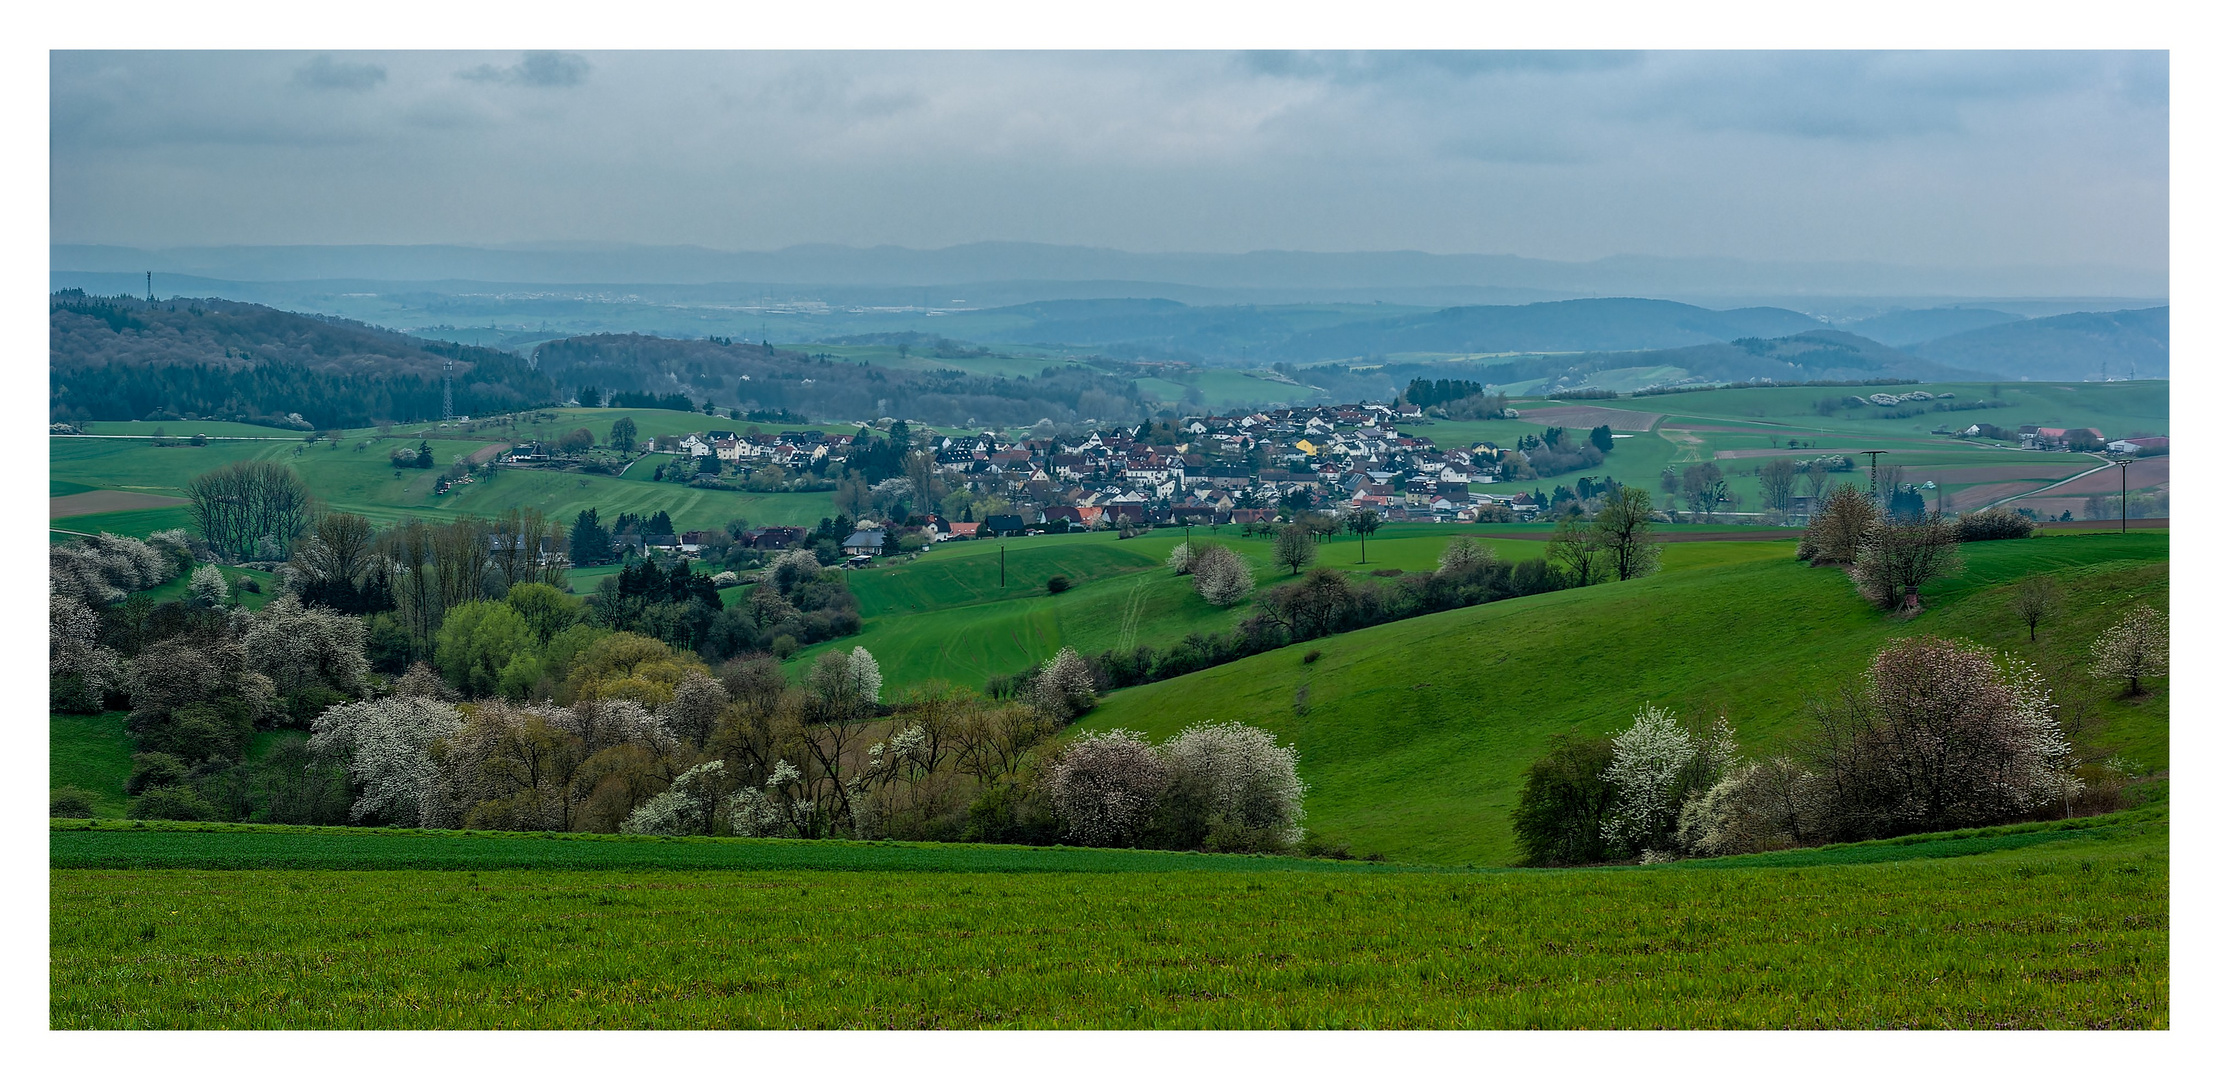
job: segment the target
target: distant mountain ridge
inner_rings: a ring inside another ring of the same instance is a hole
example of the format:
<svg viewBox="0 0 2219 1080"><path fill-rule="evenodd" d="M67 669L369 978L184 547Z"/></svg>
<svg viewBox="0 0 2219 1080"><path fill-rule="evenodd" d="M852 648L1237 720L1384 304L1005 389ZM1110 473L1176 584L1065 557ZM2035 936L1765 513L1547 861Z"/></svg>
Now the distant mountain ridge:
<svg viewBox="0 0 2219 1080"><path fill-rule="evenodd" d="M1301 361L1380 353L1432 352L1445 353L1582 352L1672 348L1749 337L1777 337L1823 327L1816 319L1777 307L1717 311L1669 301L1630 298L1554 301L1520 306L1467 306L1377 321L1345 324L1298 334L1271 351L1276 358Z"/></svg>
<svg viewBox="0 0 2219 1080"><path fill-rule="evenodd" d="M772 251L734 252L691 246L559 245L327 245L142 248L57 243L49 248L51 270L174 273L247 281L343 279L430 281L448 279L537 283L620 282L671 284L744 281L855 285L950 285L968 282L1089 280L1173 283L1217 287L1342 289L1435 286L1478 286L1540 290L1579 296L1686 294L1779 295L1793 293L1985 296L2164 296L2169 288L2166 274L2111 266L2025 267L1922 267L1870 262L1771 262L1713 257L1612 256L1579 263L1499 254L1439 254L1415 251L1351 252L1135 253L1106 248L1015 242L979 242L934 249L807 244Z"/></svg>

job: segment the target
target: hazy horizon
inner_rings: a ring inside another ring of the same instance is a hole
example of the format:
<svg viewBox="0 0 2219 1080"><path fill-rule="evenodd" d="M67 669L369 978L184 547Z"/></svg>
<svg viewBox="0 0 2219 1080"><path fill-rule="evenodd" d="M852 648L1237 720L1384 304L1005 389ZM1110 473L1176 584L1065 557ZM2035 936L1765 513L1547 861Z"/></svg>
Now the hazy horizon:
<svg viewBox="0 0 2219 1080"><path fill-rule="evenodd" d="M1411 251L1580 263L1615 257L1953 268L2107 268L2148 281L2168 265L2169 60L2165 52L1307 53L1138 52L52 53L50 226L55 243L147 248L431 244L519 249L681 245L748 254L816 244L932 250L976 243L1067 245L1146 255Z"/></svg>

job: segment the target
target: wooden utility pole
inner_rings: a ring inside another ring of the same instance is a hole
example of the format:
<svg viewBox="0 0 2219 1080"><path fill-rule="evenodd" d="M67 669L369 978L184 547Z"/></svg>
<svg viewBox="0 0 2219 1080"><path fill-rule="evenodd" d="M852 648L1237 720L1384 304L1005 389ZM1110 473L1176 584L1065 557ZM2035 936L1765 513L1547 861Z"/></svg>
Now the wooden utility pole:
<svg viewBox="0 0 2219 1080"><path fill-rule="evenodd" d="M2121 500L2120 510L2121 516L2121 533L2124 534L2127 530L2127 480L2126 475L2128 463L2127 459L2121 459L2119 463Z"/></svg>

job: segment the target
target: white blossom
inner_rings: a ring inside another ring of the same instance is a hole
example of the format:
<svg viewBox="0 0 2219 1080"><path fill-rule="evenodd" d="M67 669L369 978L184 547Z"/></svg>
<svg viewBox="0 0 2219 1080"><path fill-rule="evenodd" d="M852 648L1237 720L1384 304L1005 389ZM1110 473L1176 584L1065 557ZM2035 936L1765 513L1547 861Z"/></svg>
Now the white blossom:
<svg viewBox="0 0 2219 1080"><path fill-rule="evenodd" d="M1124 846L1138 838L1165 787L1169 772L1161 754L1138 733L1118 729L1086 736L1066 749L1049 772L1048 783L1052 805L1074 843L1090 846Z"/></svg>
<svg viewBox="0 0 2219 1080"><path fill-rule="evenodd" d="M1238 602L1250 593L1254 586L1253 573L1247 562L1229 548L1219 545L1209 545L1196 552L1189 566L1198 595L1213 606L1226 607Z"/></svg>
<svg viewBox="0 0 2219 1080"><path fill-rule="evenodd" d="M349 812L356 822L377 814L407 826L442 827L451 824L452 811L440 796L439 774L430 752L433 744L462 730L462 716L454 707L432 698L390 697L329 707L312 722L311 752L343 754L361 794Z"/></svg>
<svg viewBox="0 0 2219 1080"><path fill-rule="evenodd" d="M1208 815L1268 833L1278 848L1291 847L1301 842L1306 785L1298 773L1299 758L1293 747L1281 746L1267 730L1232 722L1213 722L1188 727L1163 745L1161 752L1170 769L1172 783L1191 778L1203 795Z"/></svg>
<svg viewBox="0 0 2219 1080"><path fill-rule="evenodd" d="M669 788L641 804L619 826L621 832L633 834L666 835L698 835L710 831L711 793L704 789L726 770L722 759L696 765L674 779Z"/></svg>

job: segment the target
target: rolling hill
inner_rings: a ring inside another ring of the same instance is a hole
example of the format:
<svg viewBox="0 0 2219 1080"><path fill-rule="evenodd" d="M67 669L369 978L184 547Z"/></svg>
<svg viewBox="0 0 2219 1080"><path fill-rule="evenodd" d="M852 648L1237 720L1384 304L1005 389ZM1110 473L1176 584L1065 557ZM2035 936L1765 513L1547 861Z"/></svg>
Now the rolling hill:
<svg viewBox="0 0 2219 1080"><path fill-rule="evenodd" d="M1686 720L1726 715L1749 752L1783 750L1805 717L1804 701L1855 674L1889 638L1930 632L2008 648L2036 662L2063 701L2085 701L2102 723L2079 741L2162 769L2167 759L2167 694L2128 704L2081 683L2089 642L2133 601L2166 604L2169 538L2162 533L2076 535L1965 545L1966 571L1929 591L1930 610L1908 622L1876 612L1859 599L1840 570L1810 568L1792 560L1792 544L1755 542L1675 545L1709 552L1654 577L1530 597L1413 619L1289 647L1167 681L1116 692L1083 721L1087 729L1130 728L1160 739L1201 720L1235 720L1271 729L1301 752L1312 829L1326 837L1397 860L1501 865L1515 858L1508 825L1523 770L1557 733L1605 734L1625 728L1635 709L1647 703L1673 708ZM2033 572L2056 573L2067 593L2067 616L2030 648L2005 606L2009 584Z"/></svg>
<svg viewBox="0 0 2219 1080"><path fill-rule="evenodd" d="M1993 372L2011 379L2074 381L2114 378L2169 378L2169 306L2135 310L2075 313L1999 324L1922 342L1904 350L1923 359L1960 368Z"/></svg>
<svg viewBox="0 0 2219 1080"><path fill-rule="evenodd" d="M1378 354L1421 352L1450 353L1590 352L1662 349L1750 337L1777 337L1822 327L1808 316L1774 307L1717 311L1669 301L1626 298L1562 301L1514 306L1471 306L1332 327L1296 334L1271 350L1275 357L1296 362Z"/></svg>
<svg viewBox="0 0 2219 1080"><path fill-rule="evenodd" d="M417 338L359 323L219 299L147 300L63 291L51 295L49 303L50 416L56 421L200 418L247 421L292 428L362 426L381 419L405 421L439 418L450 361L456 408L462 414L502 412L555 402L555 386L514 354Z"/></svg>
<svg viewBox="0 0 2219 1080"><path fill-rule="evenodd" d="M1838 328L1899 348L1946 336L2023 320L2023 316L2006 312L1970 307L1952 307L1898 311L1841 324Z"/></svg>

